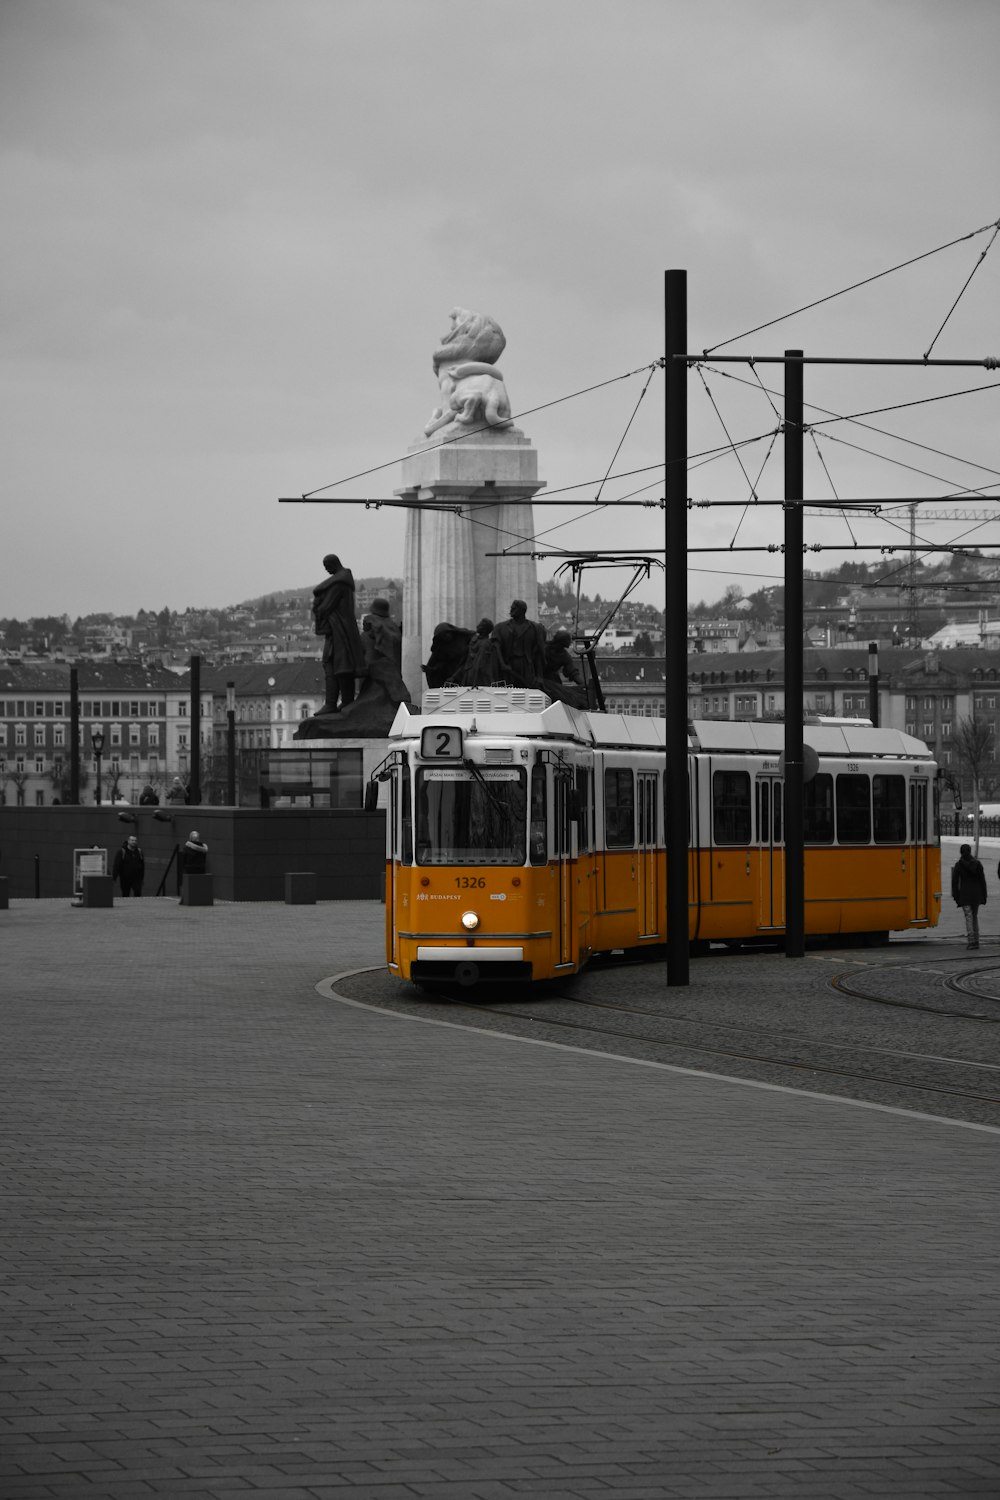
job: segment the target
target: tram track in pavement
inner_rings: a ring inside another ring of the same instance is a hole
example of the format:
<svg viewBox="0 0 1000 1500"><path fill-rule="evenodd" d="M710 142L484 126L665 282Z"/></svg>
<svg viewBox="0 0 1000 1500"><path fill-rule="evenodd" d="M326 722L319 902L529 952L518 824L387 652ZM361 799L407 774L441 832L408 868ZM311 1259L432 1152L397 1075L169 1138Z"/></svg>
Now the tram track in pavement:
<svg viewBox="0 0 1000 1500"><path fill-rule="evenodd" d="M936 1004L933 998L916 999L910 996L876 992L872 987L878 974L891 981L899 974L911 974L926 979L928 971L926 963L903 962L897 963L886 962L856 967L845 974L834 976L831 982L839 992L880 1005L950 1017L995 1023L1000 1022L1000 960L995 960L963 969L954 974L940 972L941 989L989 1004L990 1009L960 1010L949 1004ZM972 982L980 976L985 977L996 976L997 996L986 993ZM970 960L957 956L939 956L937 963L959 962L968 964ZM854 982L860 974L869 982L863 985Z"/></svg>
<svg viewBox="0 0 1000 1500"><path fill-rule="evenodd" d="M655 1012L596 1001L574 999L569 1002L587 1012L635 1016L660 1023L644 1033L620 1027L596 1024L591 1016L572 1018L547 1013L536 1017L531 1001L519 1008L485 1002L471 1007L480 1015L484 1009L494 1015L532 1019L567 1032L627 1040L671 1052L679 1050L718 1062L761 1064L808 1076L813 1087L819 1079L840 1079L986 1105L997 1110L1000 1124L1000 1064L982 1063L928 1054L827 1042L767 1032L757 1027L655 1016ZM987 1089L962 1086L980 1077L991 1080ZM884 1066L885 1060L895 1063L895 1071Z"/></svg>
<svg viewBox="0 0 1000 1500"><path fill-rule="evenodd" d="M806 1092L838 1095L917 1112L1000 1127L1000 1049L986 1058L954 1055L963 1048L949 1045L949 1023L956 1022L992 1042L992 1025L1000 1020L1000 1003L967 988L960 982L978 974L995 974L1000 990L1000 963L995 962L956 975L938 971L942 966L967 961L936 955L931 969L927 960L850 965L824 977L819 992L881 1007L925 1012L920 1025L936 1027L934 1050L916 1050L911 1046L809 1035L793 1026L767 1024L761 1020L714 1019L666 1010L655 1003L636 1004L630 996L589 995L556 983L518 997L491 998L489 991L470 996L445 988L424 991L419 998L401 999L398 981L391 1009L494 1031L698 1071L769 1083ZM976 1000L983 1009L957 1009L946 1004L925 1003L915 992L914 974L929 988ZM603 972L587 972L587 983L604 990ZM900 1041L904 1042L905 1016L893 1022ZM893 979L903 990L891 993Z"/></svg>

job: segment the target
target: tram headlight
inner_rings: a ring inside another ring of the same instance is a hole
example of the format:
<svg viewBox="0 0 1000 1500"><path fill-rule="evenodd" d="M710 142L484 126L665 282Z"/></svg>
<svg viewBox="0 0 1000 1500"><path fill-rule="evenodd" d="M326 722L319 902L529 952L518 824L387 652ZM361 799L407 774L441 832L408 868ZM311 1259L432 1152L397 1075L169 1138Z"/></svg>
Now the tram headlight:
<svg viewBox="0 0 1000 1500"><path fill-rule="evenodd" d="M469 931L474 931L479 925L479 917L477 913L473 911L465 911L461 917L461 922L464 928Z"/></svg>

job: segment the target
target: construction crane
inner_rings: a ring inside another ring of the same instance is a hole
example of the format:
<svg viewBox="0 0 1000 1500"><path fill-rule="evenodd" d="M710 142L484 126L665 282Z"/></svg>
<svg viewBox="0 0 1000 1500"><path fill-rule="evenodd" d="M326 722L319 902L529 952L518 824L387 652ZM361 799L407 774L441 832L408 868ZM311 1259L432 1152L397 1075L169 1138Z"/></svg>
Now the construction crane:
<svg viewBox="0 0 1000 1500"><path fill-rule="evenodd" d="M906 601L905 613L910 637L916 637L918 612L917 597L917 514L923 520L969 521L984 522L1000 520L1000 507L986 509L974 507L962 507L926 509L915 501L904 507L889 507L881 513L886 518L902 510L907 510L909 519L909 560L907 566L907 582L900 591Z"/></svg>

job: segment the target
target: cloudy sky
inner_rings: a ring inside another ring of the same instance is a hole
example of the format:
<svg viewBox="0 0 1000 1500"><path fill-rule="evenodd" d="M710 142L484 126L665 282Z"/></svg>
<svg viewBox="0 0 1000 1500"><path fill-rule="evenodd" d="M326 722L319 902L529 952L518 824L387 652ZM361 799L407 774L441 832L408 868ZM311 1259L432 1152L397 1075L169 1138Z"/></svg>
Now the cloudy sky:
<svg viewBox="0 0 1000 1500"><path fill-rule="evenodd" d="M947 317L934 357L1000 356L1000 241L989 250L950 319L949 308L989 243L999 214L997 73L1000 9L993 0L697 0L507 0L495 6L436 0L0 0L0 188L3 210L3 525L0 616L217 605L316 581L324 552L337 549L360 576L402 572L402 512L278 504L279 495L388 496L400 483L398 463L436 405L430 357L455 303L494 315L508 335L501 368L550 490L579 485L580 510L536 509L540 547L662 546L662 517L653 509L595 513L591 504L639 403L614 468L649 472L605 488L601 497L662 494L663 375L639 373L663 352L663 270L687 269L691 349L727 352L921 357ZM985 508L1000 492L996 373L838 366L806 369L806 397L829 417L985 386L987 391L864 419L881 432L830 423L807 443L806 496L906 501L981 489ZM781 369L710 364L690 382L692 454L750 436L761 441L690 472L694 499L780 498L781 444L771 446ZM761 546L781 538L781 510L727 506L692 512L691 547ZM781 578L780 556L691 550L691 597ZM807 540L839 545L905 542L905 521L808 520ZM906 270L745 339L737 335L860 280L971 234ZM920 537L1000 546L1000 525L950 520L921 524Z"/></svg>

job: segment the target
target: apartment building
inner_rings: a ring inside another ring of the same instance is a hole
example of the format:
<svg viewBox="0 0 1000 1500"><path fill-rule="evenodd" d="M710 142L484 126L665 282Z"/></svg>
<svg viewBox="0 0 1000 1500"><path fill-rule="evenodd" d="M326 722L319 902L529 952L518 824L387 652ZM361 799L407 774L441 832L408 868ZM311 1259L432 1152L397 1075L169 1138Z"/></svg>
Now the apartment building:
<svg viewBox="0 0 1000 1500"><path fill-rule="evenodd" d="M92 738L98 730L103 736L101 762L102 800L136 800L145 782L162 785L168 777L186 770L190 751L190 689L188 680L161 668L147 668L132 664L81 662L78 667L80 777L88 789L88 801L96 794L96 762ZM8 663L0 666L0 801L39 806L67 800L70 783L70 668L64 665ZM211 711L211 699L202 697L203 713Z"/></svg>

